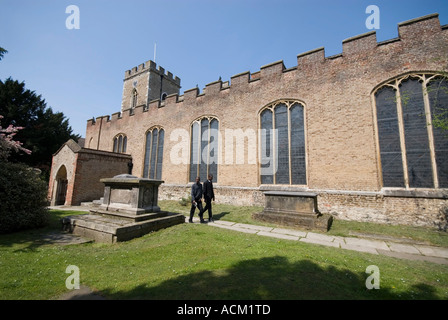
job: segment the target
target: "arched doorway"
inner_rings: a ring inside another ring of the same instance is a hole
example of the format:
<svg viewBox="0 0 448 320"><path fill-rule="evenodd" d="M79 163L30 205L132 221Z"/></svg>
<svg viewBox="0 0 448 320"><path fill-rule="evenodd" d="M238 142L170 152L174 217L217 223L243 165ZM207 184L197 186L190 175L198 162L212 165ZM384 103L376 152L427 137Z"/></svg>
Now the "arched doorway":
<svg viewBox="0 0 448 320"><path fill-rule="evenodd" d="M56 187L55 201L55 205L64 205L66 200L67 187L68 183L67 176L67 172L66 168L63 164L58 171L56 175L55 181Z"/></svg>

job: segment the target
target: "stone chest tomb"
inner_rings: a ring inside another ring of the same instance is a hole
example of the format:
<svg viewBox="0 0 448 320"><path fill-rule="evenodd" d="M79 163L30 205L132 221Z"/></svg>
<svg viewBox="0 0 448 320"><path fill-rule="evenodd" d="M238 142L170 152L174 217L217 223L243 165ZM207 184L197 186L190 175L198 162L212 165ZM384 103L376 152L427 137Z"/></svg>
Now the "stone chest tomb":
<svg viewBox="0 0 448 320"><path fill-rule="evenodd" d="M159 180L140 178L127 174L123 174L111 178L101 179L105 186L103 201L99 208L91 209L89 214L65 217L62 221L64 230L71 232L78 235L94 239L95 241L112 243L129 240L157 230L185 222L185 218L182 214L178 214L162 211L158 205L158 188L164 182Z"/></svg>
<svg viewBox="0 0 448 320"><path fill-rule="evenodd" d="M317 202L317 194L308 192L274 191L269 191L264 193L265 197L265 207L263 212L254 214L254 218L263 221L278 223L283 225L311 229L318 229L324 231L328 231L331 226L332 220L332 216L325 214L321 214L318 209Z"/></svg>

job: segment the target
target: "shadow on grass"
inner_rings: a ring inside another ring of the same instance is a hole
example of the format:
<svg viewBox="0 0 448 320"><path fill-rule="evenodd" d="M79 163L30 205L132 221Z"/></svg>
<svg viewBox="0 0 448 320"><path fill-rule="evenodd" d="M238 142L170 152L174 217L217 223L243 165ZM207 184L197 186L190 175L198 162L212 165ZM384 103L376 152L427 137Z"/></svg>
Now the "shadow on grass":
<svg viewBox="0 0 448 320"><path fill-rule="evenodd" d="M224 212L221 212L217 214L213 214L213 218L216 220L220 220L221 219L226 215L231 213L227 211L222 211Z"/></svg>
<svg viewBox="0 0 448 320"><path fill-rule="evenodd" d="M34 229L24 230L6 234L0 234L0 247L12 247L19 244L17 252L36 251L39 247L56 243L65 244L72 241L73 236L62 231L62 227L61 218L68 215L79 214L86 214L86 212L57 210L51 210L49 216L49 220L47 225L43 227Z"/></svg>
<svg viewBox="0 0 448 320"><path fill-rule="evenodd" d="M117 291L113 289L103 290L100 294L108 299L193 300L260 300L264 299L277 300L299 300L304 299L323 300L330 299L334 300L353 299L439 299L434 288L425 284L418 284L411 287L410 292L398 294L387 288L373 289L366 289L366 281L368 274L361 272L356 273L346 269L341 270L331 266L324 268L309 260L302 260L291 264L284 256L271 257L241 261L225 270L196 272L167 280L155 286L140 285L128 291ZM89 299L89 295L79 298Z"/></svg>

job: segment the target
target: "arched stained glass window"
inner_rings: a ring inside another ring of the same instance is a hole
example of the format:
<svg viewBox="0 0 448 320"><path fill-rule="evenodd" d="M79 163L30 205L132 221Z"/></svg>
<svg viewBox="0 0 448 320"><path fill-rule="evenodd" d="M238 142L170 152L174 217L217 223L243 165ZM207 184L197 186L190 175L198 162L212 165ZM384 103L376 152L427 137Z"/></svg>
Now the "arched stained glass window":
<svg viewBox="0 0 448 320"><path fill-rule="evenodd" d="M382 187L422 188L448 188L448 143L447 132L437 126L438 120L448 118L448 85L446 77L435 74L411 74L394 80L384 85L374 92L375 101L382 180Z"/></svg>
<svg viewBox="0 0 448 320"><path fill-rule="evenodd" d="M296 101L288 100L275 102L263 108L260 114L260 140L261 146L260 153L260 180L262 184L274 184L303 185L307 185L306 170L306 157L304 119L304 108L302 104Z"/></svg>
<svg viewBox="0 0 448 320"><path fill-rule="evenodd" d="M219 121L214 117L201 117L193 122L191 126L190 172L189 177L189 182L194 182L197 176L201 177L204 181L210 173L213 175L215 181L219 180L217 176L218 152Z"/></svg>
<svg viewBox="0 0 448 320"><path fill-rule="evenodd" d="M117 135L116 135L113 140L113 152L122 153L126 153L127 147L127 136L121 133Z"/></svg>
<svg viewBox="0 0 448 320"><path fill-rule="evenodd" d="M147 131L146 136L145 153L143 173L143 177L146 178L161 180L162 178L163 151L164 137L164 130L158 127L154 127Z"/></svg>

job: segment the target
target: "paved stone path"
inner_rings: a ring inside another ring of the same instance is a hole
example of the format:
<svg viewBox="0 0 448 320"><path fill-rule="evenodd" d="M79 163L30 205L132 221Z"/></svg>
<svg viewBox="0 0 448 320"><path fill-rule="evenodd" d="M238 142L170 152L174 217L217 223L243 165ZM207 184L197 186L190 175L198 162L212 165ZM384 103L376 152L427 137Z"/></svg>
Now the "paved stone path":
<svg viewBox="0 0 448 320"><path fill-rule="evenodd" d="M59 297L57 300L106 300L106 298L105 298L98 293L92 291L89 287L82 285L81 284L79 289L77 289L71 290Z"/></svg>
<svg viewBox="0 0 448 320"><path fill-rule="evenodd" d="M279 228L261 226L218 220L214 222L206 224L210 226L228 229L241 232L254 234L271 237L327 246L337 248L384 255L398 258L414 260L422 260L441 264L448 265L448 248L430 246L418 243L411 243L409 240L402 244L399 239L389 240L369 239L353 237L340 237L311 232ZM200 221L196 217L193 221L196 223Z"/></svg>

